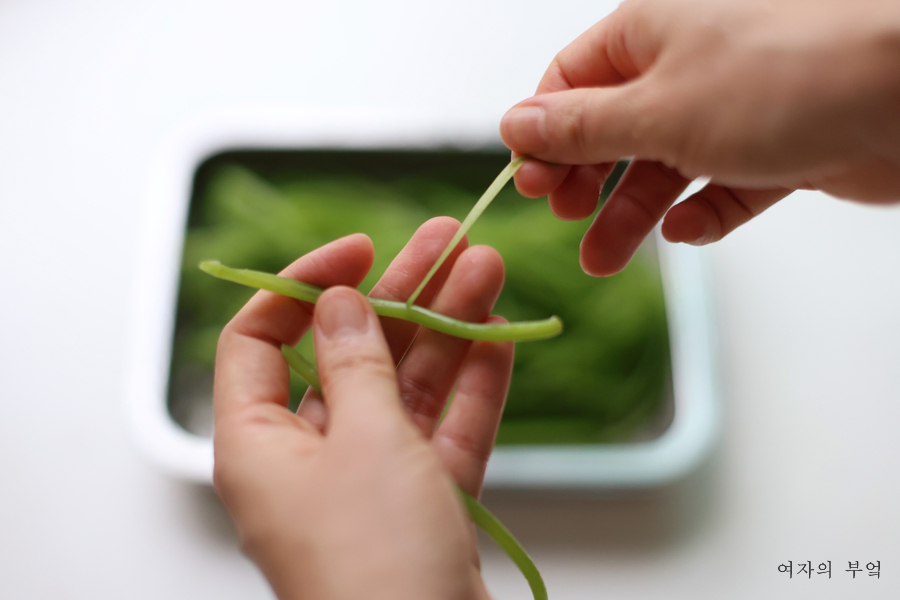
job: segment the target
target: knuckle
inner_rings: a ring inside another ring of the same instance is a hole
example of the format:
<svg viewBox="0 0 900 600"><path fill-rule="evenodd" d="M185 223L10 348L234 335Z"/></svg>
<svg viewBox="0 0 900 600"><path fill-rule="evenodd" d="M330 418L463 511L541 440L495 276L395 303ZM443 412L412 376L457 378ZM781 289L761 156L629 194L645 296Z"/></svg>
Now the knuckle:
<svg viewBox="0 0 900 600"><path fill-rule="evenodd" d="M728 187L721 187L722 193L733 206L737 215L732 226L729 231L734 229L739 225L755 217L758 214L746 203L742 199L734 190Z"/></svg>
<svg viewBox="0 0 900 600"><path fill-rule="evenodd" d="M680 171L685 163L690 163L702 139L698 134L702 132L704 121L702 113L698 119L697 109L692 108L690 89L684 91L683 86L676 78L660 71L648 75L648 80L626 86L616 100L622 104L621 111L630 115L628 131L622 133L629 138L638 158L659 161Z"/></svg>
<svg viewBox="0 0 900 600"><path fill-rule="evenodd" d="M567 63L566 50L564 50L556 54L547 70L556 75L565 88L563 89L573 89L577 86L572 85L571 81L566 68Z"/></svg>
<svg viewBox="0 0 900 600"><path fill-rule="evenodd" d="M683 127L678 126L676 103L672 97L666 97L658 91L655 86L635 86L627 101L634 106L636 115L632 135L637 147L650 154L646 158L657 159L668 165L675 165L677 160L682 156L684 138Z"/></svg>
<svg viewBox="0 0 900 600"><path fill-rule="evenodd" d="M405 287L401 281L387 278L384 278L378 282L377 287L371 292L370 296L374 298L399 301L404 300L408 293Z"/></svg>
<svg viewBox="0 0 900 600"><path fill-rule="evenodd" d="M692 197L692 202L707 214L709 221L713 223L716 228L716 233L711 237L716 241L722 238L727 232L726 224L723 216L718 209L716 203L711 200L707 194L702 193Z"/></svg>
<svg viewBox="0 0 900 600"><path fill-rule="evenodd" d="M685 179L681 173L677 168L668 166L663 163L658 163L656 166L656 171L661 177L661 178L665 183L675 187L681 188L686 184Z"/></svg>
<svg viewBox="0 0 900 600"><path fill-rule="evenodd" d="M323 371L322 376L331 379L341 377L351 372L365 372L369 377L388 378L395 378L395 372L391 363L378 353L367 348L351 347L346 347L336 351L328 358L327 362L323 361Z"/></svg>
<svg viewBox="0 0 900 600"><path fill-rule="evenodd" d="M642 233L653 228L656 224L659 218L646 204L640 197L627 191L621 191L619 197L622 204L628 207L629 211L632 213L630 222L634 223L636 230Z"/></svg>
<svg viewBox="0 0 900 600"><path fill-rule="evenodd" d="M578 155L583 157L588 155L591 150L589 142L589 133L587 130L587 121L583 110L576 110L569 116L569 138Z"/></svg>
<svg viewBox="0 0 900 600"><path fill-rule="evenodd" d="M486 464L490 456L490 445L481 444L473 436L467 435L461 432L451 432L443 434L446 442L452 445L463 454L471 459L479 466Z"/></svg>
<svg viewBox="0 0 900 600"><path fill-rule="evenodd" d="M558 132L560 146L565 146L574 149L576 153L580 156L584 154L586 147L585 140L584 121L581 110L571 105L566 111L559 115L557 125L554 129Z"/></svg>
<svg viewBox="0 0 900 600"><path fill-rule="evenodd" d="M431 416L441 409L443 405L443 399L437 391L425 381L413 376L407 376L398 379L401 400L410 413L414 415L418 415Z"/></svg>

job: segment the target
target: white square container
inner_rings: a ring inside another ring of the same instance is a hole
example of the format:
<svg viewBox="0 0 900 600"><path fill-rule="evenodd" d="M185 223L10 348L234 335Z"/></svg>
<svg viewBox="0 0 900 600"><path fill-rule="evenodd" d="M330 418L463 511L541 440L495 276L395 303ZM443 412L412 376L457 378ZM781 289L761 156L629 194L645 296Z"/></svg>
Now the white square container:
<svg viewBox="0 0 900 600"><path fill-rule="evenodd" d="M136 280L127 399L131 429L141 452L154 464L175 477L200 482L211 482L213 461L212 439L191 434L174 421L168 410L167 392L182 251L195 170L209 157L229 150L316 149L354 150L431 149L481 150L498 145L497 124L479 117L396 114L374 112L258 107L209 115L173 135L160 150L152 167L142 219L142 234ZM714 340L708 293L705 286L705 268L698 248L666 243L657 235L670 337L674 405L671 423L659 436L648 441L576 446L508 446L495 449L487 469L485 486L497 488L587 488L606 489L652 487L672 482L691 471L707 456L715 442L718 426Z"/></svg>

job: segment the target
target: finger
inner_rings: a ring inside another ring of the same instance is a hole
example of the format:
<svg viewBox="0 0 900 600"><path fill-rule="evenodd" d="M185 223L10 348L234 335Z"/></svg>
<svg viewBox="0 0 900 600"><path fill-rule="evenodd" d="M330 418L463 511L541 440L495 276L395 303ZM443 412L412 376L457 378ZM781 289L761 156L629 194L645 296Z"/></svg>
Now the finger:
<svg viewBox="0 0 900 600"><path fill-rule="evenodd" d="M514 176L515 187L520 194L527 198L538 198L549 195L566 179L571 169L571 165L560 165L548 163L535 158L531 159L521 166ZM513 159L518 155L514 152Z"/></svg>
<svg viewBox="0 0 900 600"><path fill-rule="evenodd" d="M403 416L399 401L394 365L388 345L383 336L378 319L368 301L355 289L340 286L328 289L320 297L316 305L314 319L314 337L322 391L328 402L329 431L342 425L358 430L358 426L377 428L377 424Z"/></svg>
<svg viewBox="0 0 900 600"><path fill-rule="evenodd" d="M513 342L475 342L467 355L453 400L444 419L433 436L432 443L445 466L460 486L471 495L477 498L480 493L485 470L496 436L508 391L513 366L514 346ZM494 316L487 322L504 323L505 318Z"/></svg>
<svg viewBox="0 0 900 600"><path fill-rule="evenodd" d="M423 328L396 372L401 399L412 419L425 437L430 437L455 382L471 341L451 336ZM434 311L465 321L482 322L488 317L502 288L504 276L502 260L496 250L487 246L474 246L465 251L457 260L444 286L433 303Z"/></svg>
<svg viewBox="0 0 900 600"><path fill-rule="evenodd" d="M595 87L616 85L639 75L641 71L649 67L658 51L658 45L648 45L649 39L643 36L639 39L640 45L624 43L629 32L628 26L633 27L634 21L627 18L627 8L614 11L582 34L557 54L540 81L536 94L548 93L583 87ZM641 49L636 58L628 50Z"/></svg>
<svg viewBox="0 0 900 600"><path fill-rule="evenodd" d="M313 305L267 291L259 291L224 328L219 340L216 358L214 396L215 422L249 405L271 403L287 406L289 398L289 377L288 370L280 350L282 344L295 345L311 322ZM339 284L355 286L360 283L371 266L374 254L371 240L363 234L355 234L332 242L300 258L282 271L281 275L323 287Z"/></svg>
<svg viewBox="0 0 900 600"><path fill-rule="evenodd" d="M549 204L554 215L563 220L580 220L589 217L597 207L601 190L604 183L614 167L616 163L603 163L599 165L581 165L572 167L566 179L549 196Z"/></svg>
<svg viewBox="0 0 900 600"><path fill-rule="evenodd" d="M438 217L428 221L422 225L392 262L370 293L369 297L405 302L425 276L458 229L460 222L450 217ZM390 318L381 318L382 329L390 347L395 364L403 357L419 330L419 326L411 322ZM444 284L457 258L468 246L467 238L464 237L434 276L417 299L415 304L427 307Z"/></svg>
<svg viewBox="0 0 900 600"><path fill-rule="evenodd" d="M662 227L663 236L670 242L680 242L696 245L703 245L720 240L727 234L756 216L789 194L791 190L781 188L758 190L731 188L711 184L706 186L700 191L670 209L666 215Z"/></svg>
<svg viewBox="0 0 900 600"><path fill-rule="evenodd" d="M652 35L643 26L643 20L635 17L629 5L623 5L581 35L565 48L559 52L545 72L537 88L535 96L581 88L592 88L616 86L636 77L650 68L658 55L660 47L657 35ZM534 198L545 196L556 190L568 174L567 160L557 165L537 160L522 167L515 177L516 189L524 196ZM511 124L501 122L501 134L505 142L504 128ZM629 154L623 153L605 160L614 161ZM512 135L516 135L517 128L513 127ZM578 164L591 164L581 160ZM518 106L528 105L526 101ZM519 149L510 145L511 150ZM527 152L535 157L534 152Z"/></svg>
<svg viewBox="0 0 900 600"><path fill-rule="evenodd" d="M423 224L392 262L370 293L370 297L404 302L426 274L459 227L459 221L450 217L436 217ZM383 332L391 350L395 364L401 359L418 332L420 326L404 320L380 317ZM300 403L296 414L324 433L327 427L327 408L314 390L309 389ZM428 306L436 293L444 283L457 257L467 246L467 238L464 237L417 299L416 304Z"/></svg>
<svg viewBox="0 0 900 600"><path fill-rule="evenodd" d="M675 171L659 163L643 161L633 161L587 231L581 243L580 252L581 266L586 273L596 276L607 276L617 273L625 267L640 245L690 182Z"/></svg>
<svg viewBox="0 0 900 600"><path fill-rule="evenodd" d="M563 164L596 164L615 161L628 156L653 159L666 158L670 153L669 148L673 147L670 117L673 108L652 99L659 95L648 93L655 88L647 76L615 87L575 89L538 95L521 102L506 113L501 121L500 131L503 142L514 152L529 155L548 162Z"/></svg>

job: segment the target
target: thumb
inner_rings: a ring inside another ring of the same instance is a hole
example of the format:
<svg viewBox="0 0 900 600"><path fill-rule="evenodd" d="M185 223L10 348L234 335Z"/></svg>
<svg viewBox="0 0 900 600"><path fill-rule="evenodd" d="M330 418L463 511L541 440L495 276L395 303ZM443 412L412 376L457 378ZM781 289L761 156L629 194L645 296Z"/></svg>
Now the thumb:
<svg viewBox="0 0 900 600"><path fill-rule="evenodd" d="M329 410L329 420L332 425L356 421L370 422L374 418L391 417L402 413L393 361L378 320L368 301L357 291L349 287L338 286L327 289L317 301L314 316L314 331L317 360L323 393Z"/></svg>
<svg viewBox="0 0 900 600"><path fill-rule="evenodd" d="M661 106L651 104L644 91L648 79L642 79L614 87L582 88L537 95L520 103L508 111L501 121L500 132L504 143L516 153L529 155L545 161L564 164L595 164L615 161L628 155L648 159L662 159L664 137L662 129Z"/></svg>

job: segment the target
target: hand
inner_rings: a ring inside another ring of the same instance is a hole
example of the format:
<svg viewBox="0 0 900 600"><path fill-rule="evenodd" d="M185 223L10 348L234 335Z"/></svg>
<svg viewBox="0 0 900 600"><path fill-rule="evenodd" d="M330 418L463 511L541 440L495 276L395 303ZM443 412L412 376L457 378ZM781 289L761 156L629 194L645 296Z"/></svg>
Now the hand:
<svg viewBox="0 0 900 600"><path fill-rule="evenodd" d="M900 200L900 4L893 0L796 0L776 3L747 0L629 0L555 56L534 95L507 112L501 124L501 135L512 151L543 159L526 164L515 177L518 191L531 198L549 194L551 208L562 219L582 219L595 209L599 190L617 158L636 157L583 239L580 257L585 272L606 276L622 270L645 236L665 216L661 232L669 241L703 244L718 240L796 189L818 189L844 198L878 202ZM714 183L669 210L692 178L709 175Z"/></svg>
<svg viewBox="0 0 900 600"><path fill-rule="evenodd" d="M480 574L475 536L457 494L454 482L477 498L502 411L511 375L513 344L464 341L389 318L380 322L359 292L344 286L357 286L371 266L374 252L369 238L360 234L337 240L295 261L282 275L328 288L314 307L270 292L258 292L223 330L218 347L215 382L215 486L235 522L246 552L260 567L281 599L488 599ZM503 285L503 265L498 253L486 246L466 248L463 242L421 295L420 302L455 318L485 322ZM452 218L436 218L423 225L394 261L371 295L401 301L414 289L459 226ZM294 344L312 324L325 403L309 392L295 415L286 409L289 397L288 368L280 353L281 343ZM455 385L454 401L438 425L446 400Z"/></svg>

